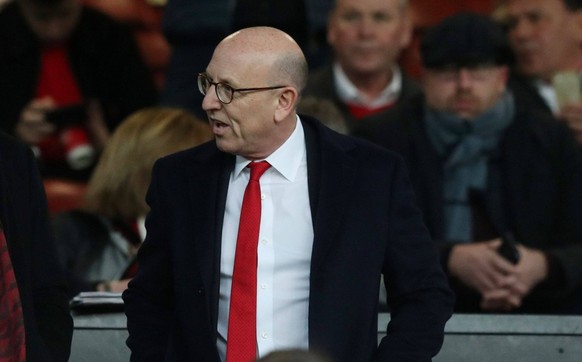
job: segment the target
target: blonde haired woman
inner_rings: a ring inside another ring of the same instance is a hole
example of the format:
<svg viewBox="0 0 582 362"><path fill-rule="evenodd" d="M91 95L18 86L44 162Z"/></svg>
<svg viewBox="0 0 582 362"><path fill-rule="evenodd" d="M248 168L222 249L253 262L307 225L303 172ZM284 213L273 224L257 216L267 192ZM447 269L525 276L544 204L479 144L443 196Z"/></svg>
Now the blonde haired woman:
<svg viewBox="0 0 582 362"><path fill-rule="evenodd" d="M118 127L106 146L88 184L87 193L83 208L54 216L53 223L60 259L69 277L70 297L82 291L94 290L119 292L124 290L135 271L135 254L145 235L144 219L149 209L145 201L145 195L149 185L152 166L157 159L166 155L198 145L212 139L212 134L208 125L183 109L160 107L154 107L137 111L131 115Z"/></svg>

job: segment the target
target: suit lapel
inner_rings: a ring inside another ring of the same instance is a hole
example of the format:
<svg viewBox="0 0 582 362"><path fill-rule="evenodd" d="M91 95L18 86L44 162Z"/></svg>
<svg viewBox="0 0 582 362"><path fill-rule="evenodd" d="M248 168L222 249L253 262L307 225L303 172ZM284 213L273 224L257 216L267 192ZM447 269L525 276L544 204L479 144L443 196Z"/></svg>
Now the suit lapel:
<svg viewBox="0 0 582 362"><path fill-rule="evenodd" d="M217 150L211 158L203 161L208 166L202 169L191 167L202 174L193 175L189 180L200 180L200 182L189 182L189 201L195 211L192 214L193 220L198 220L199 224L190 227L194 234L198 236L194 244L196 263L199 267L200 277L206 291L206 296L210 312L212 326L216 326L218 315L218 304L220 281L220 258L222 231L227 190L230 172L234 164L234 157L224 154ZM201 193L204 197L200 198Z"/></svg>
<svg viewBox="0 0 582 362"><path fill-rule="evenodd" d="M327 130L315 124L311 119L303 122L306 138L309 194L314 228L314 236L311 265L311 272L312 278L323 263L336 238L337 231L343 220L356 178L357 166L355 160L348 155L347 147L334 142Z"/></svg>

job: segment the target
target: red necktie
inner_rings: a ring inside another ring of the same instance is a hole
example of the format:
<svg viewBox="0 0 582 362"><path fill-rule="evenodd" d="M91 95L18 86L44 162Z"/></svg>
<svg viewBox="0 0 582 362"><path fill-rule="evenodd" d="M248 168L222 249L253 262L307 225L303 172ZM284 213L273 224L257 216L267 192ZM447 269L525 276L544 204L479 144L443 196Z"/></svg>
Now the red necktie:
<svg viewBox="0 0 582 362"><path fill-rule="evenodd" d="M26 361L25 336L24 323L19 292L14 273L4 233L0 223L0 362L22 362Z"/></svg>
<svg viewBox="0 0 582 362"><path fill-rule="evenodd" d="M228 328L227 351L227 362L247 362L254 361L256 357L256 299L257 265L257 249L261 215L261 193L259 180L262 175L270 166L266 161L250 163L250 179L245 191L241 211L233 274Z"/></svg>

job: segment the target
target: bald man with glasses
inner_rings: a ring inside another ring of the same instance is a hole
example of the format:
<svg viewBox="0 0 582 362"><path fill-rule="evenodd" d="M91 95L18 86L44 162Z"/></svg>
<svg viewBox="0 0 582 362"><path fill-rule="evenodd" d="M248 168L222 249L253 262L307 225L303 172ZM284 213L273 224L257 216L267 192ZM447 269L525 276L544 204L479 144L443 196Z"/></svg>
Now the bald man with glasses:
<svg viewBox="0 0 582 362"><path fill-rule="evenodd" d="M138 254L140 269L124 294L129 333L127 343L132 351L132 361L253 361L276 350L303 349L315 350L337 362L369 361L428 360L438 352L443 341L444 325L451 314L453 300L432 242L413 203L412 193L402 161L391 153L357 139L334 132L315 119L295 113L307 76L307 65L301 49L289 35L270 27L253 27L231 34L219 43L205 71L197 76L199 89L204 95L203 105L216 140L199 147L162 159L155 165L147 200L152 209L146 221L147 237ZM377 344L378 288L382 274L386 282L392 314L386 337Z"/></svg>

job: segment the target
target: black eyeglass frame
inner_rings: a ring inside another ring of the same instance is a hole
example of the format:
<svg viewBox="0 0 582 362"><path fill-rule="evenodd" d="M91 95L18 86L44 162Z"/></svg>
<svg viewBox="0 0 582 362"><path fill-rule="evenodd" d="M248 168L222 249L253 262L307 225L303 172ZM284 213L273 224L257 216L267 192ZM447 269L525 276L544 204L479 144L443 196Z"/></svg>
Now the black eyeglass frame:
<svg viewBox="0 0 582 362"><path fill-rule="evenodd" d="M263 91L270 90L279 89L287 87L287 85L282 85L267 87L240 88L234 88L227 83L221 82L213 82L209 76L205 73L198 73L197 78L197 82L198 88L202 95L206 95L207 91L210 87L210 86L214 85L216 95L219 101L224 104L230 104L234 97L234 92L240 92ZM230 96L228 101L221 99L218 89L219 85L225 89L229 92ZM205 91L202 79L206 79L209 85Z"/></svg>

